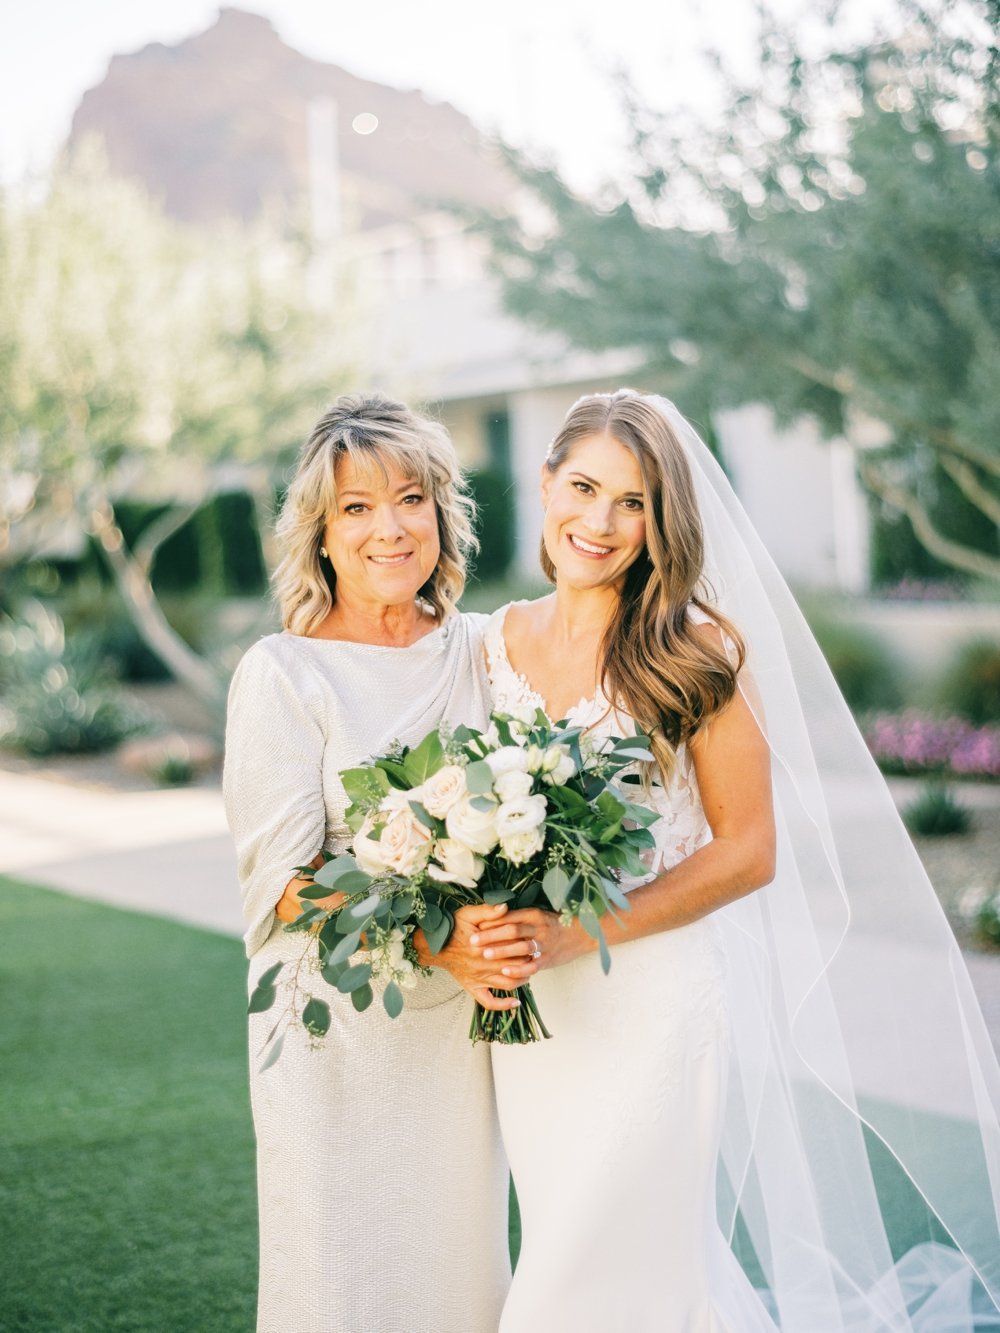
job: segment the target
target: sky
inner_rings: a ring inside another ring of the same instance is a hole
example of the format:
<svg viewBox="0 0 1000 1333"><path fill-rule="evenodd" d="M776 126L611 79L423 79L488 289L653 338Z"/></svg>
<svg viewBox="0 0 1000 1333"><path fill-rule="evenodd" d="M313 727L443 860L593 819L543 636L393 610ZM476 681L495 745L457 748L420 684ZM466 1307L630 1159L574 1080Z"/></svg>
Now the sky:
<svg viewBox="0 0 1000 1333"><path fill-rule="evenodd" d="M753 0L508 0L488 7L459 0L246 0L238 6L268 16L286 43L311 56L388 85L419 88L431 98L450 101L484 129L498 131L509 141L553 156L571 182L585 187L611 175L624 147L624 132L612 81L615 70L625 70L647 102L661 107L710 104L709 81L698 54L707 46L720 47L736 65L746 69L754 31ZM212 0L34 0L29 4L8 0L0 8L0 183L7 184L45 168L67 134L74 109L84 91L100 82L112 54L130 52L156 40L170 45L213 24L219 8ZM809 0L777 0L778 11L809 14Z"/></svg>

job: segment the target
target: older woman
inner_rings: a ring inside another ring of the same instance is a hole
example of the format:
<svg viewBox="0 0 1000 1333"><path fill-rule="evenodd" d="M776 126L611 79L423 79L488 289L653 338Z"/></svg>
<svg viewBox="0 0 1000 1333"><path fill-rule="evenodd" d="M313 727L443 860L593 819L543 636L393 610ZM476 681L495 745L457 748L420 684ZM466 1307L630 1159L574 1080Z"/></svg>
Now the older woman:
<svg viewBox="0 0 1000 1333"><path fill-rule="evenodd" d="M284 553L274 581L285 630L255 643L236 671L231 690L224 786L244 897L251 990L266 968L301 956L303 936L282 930L298 913L301 882L289 872L348 842L339 772L398 741L412 744L443 720L482 724L487 711L481 672L481 618L454 614L471 537L469 510L451 443L442 427L379 395L343 396L317 424L305 446L277 526ZM331 995L332 1027L315 1049L300 1025L289 1030L279 1060L263 1070L260 1053L283 1005L250 1018L251 1093L257 1142L260 1221L259 1333L484 1333L495 1331L510 1275L506 1242L506 1169L498 1138L488 1050L469 1044L466 991L499 1008L517 1004L514 998L489 999L488 986L512 986L466 944L491 910L465 908L447 949L432 960L419 931L413 940L423 961L436 964L393 1021L377 1005L359 1015L345 996ZM314 970L306 988L317 996L330 989Z"/></svg>

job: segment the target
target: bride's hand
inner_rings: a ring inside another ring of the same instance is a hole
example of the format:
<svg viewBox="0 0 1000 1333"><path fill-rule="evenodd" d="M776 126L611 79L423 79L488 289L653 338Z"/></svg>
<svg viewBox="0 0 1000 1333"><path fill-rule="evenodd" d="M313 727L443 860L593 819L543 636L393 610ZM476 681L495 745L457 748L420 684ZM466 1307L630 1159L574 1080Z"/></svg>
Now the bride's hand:
<svg viewBox="0 0 1000 1333"><path fill-rule="evenodd" d="M419 928L414 932L413 941L420 963L425 966L443 967L484 1009L500 1011L518 1007L519 1001L515 996L499 997L492 994L490 988L513 990L537 971L537 963L531 963L525 955L531 951L522 945L517 969L504 974L499 963L484 959L482 949L472 943L483 930L504 919L507 913L506 903L495 906L477 904L460 908L455 913L455 925L447 944L438 954L431 953L423 932Z"/></svg>
<svg viewBox="0 0 1000 1333"><path fill-rule="evenodd" d="M533 965L535 970L563 965L596 948L596 944L575 920L571 925L562 925L557 914L532 907L509 912L502 920L485 923L470 942L477 946L484 959L498 965L504 977L520 977L526 959L535 954Z"/></svg>

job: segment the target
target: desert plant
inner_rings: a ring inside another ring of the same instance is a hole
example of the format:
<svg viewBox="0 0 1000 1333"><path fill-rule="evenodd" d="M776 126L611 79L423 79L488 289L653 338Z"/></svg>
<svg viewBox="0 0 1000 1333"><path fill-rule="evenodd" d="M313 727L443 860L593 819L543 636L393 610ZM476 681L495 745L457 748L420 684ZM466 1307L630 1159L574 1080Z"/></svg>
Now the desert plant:
<svg viewBox="0 0 1000 1333"><path fill-rule="evenodd" d="M1000 643L993 640L976 640L966 644L960 649L942 682L940 691L941 701L946 708L976 724L1000 723Z"/></svg>
<svg viewBox="0 0 1000 1333"><path fill-rule="evenodd" d="M122 694L94 636L80 633L67 637L61 617L38 602L28 602L18 617L6 617L0 624L0 658L2 662L3 693L0 699L0 746L39 756L57 753L90 752L109 748L149 724L146 715Z"/></svg>
<svg viewBox="0 0 1000 1333"><path fill-rule="evenodd" d="M948 787L938 782L929 782L924 787L918 797L907 805L903 812L904 823L912 834L925 837L937 837L967 833L971 825L971 816L969 810L957 802Z"/></svg>

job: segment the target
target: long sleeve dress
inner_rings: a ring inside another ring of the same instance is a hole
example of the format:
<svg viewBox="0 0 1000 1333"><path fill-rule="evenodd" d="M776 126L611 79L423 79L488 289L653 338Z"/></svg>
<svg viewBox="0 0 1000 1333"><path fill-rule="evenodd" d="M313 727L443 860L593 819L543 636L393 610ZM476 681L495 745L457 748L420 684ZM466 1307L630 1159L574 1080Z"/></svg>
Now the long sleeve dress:
<svg viewBox="0 0 1000 1333"><path fill-rule="evenodd" d="M329 1001L333 1020L325 1040L313 1046L300 1024L288 1032L279 1060L262 1072L260 1052L284 1002L249 1019L251 1095L256 1136L260 1229L259 1333L495 1333L510 1277L506 1223L506 1166L499 1140L488 1049L469 1042L470 999L438 968L407 995L403 1015L392 1021L377 1000L360 1015L314 971L302 973L308 991ZM347 803L337 772L387 749L394 739L412 745L443 720L483 725L488 709L481 662L482 617L462 615L405 648L313 639L283 633L261 639L243 658L231 686L224 781L225 807L236 845L244 903L250 991L266 968L285 960L279 986L303 951L303 935L285 933L273 910L296 866L308 863L322 847L340 851L350 838L342 816Z"/></svg>

